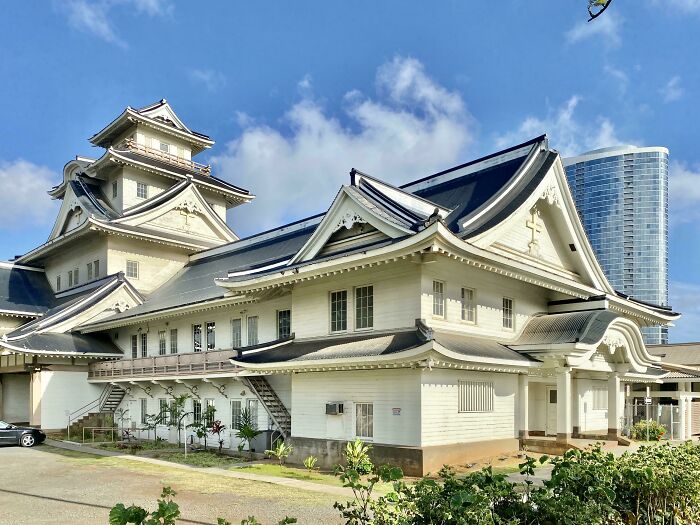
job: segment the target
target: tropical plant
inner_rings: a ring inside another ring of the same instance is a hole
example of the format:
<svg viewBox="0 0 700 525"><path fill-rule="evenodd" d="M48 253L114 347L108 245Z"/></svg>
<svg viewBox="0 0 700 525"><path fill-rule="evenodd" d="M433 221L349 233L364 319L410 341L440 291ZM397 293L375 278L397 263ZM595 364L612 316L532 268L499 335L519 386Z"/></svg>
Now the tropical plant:
<svg viewBox="0 0 700 525"><path fill-rule="evenodd" d="M114 412L115 419L119 422L120 436L124 436L125 432L124 423L130 419L128 413L129 415L129 409L119 408Z"/></svg>
<svg viewBox="0 0 700 525"><path fill-rule="evenodd" d="M206 451L207 445L207 437L209 434L211 425L214 421L214 414L216 414L216 409L213 405L209 405L199 419L200 420L189 424L187 427L192 429L199 440L204 439L204 448ZM219 450L221 450L221 446L220 444Z"/></svg>
<svg viewBox="0 0 700 525"><path fill-rule="evenodd" d="M660 441L666 432L665 427L656 421L651 419L647 420L642 420L633 425L631 431L631 435L634 440L643 441Z"/></svg>
<svg viewBox="0 0 700 525"><path fill-rule="evenodd" d="M109 517L109 525L125 525L129 524L142 525L174 525L180 514L179 506L172 499L177 493L167 486L163 488L160 499L158 499L158 506L156 510L149 514L145 509L134 505L127 507L120 503L116 505L110 510Z"/></svg>
<svg viewBox="0 0 700 525"><path fill-rule="evenodd" d="M357 438L355 441L349 442L346 445L344 456L347 467L356 471L361 475L369 474L373 468L373 464L369 456L372 446Z"/></svg>
<svg viewBox="0 0 700 525"><path fill-rule="evenodd" d="M221 454L222 452L224 440L222 433L228 428L219 420L214 420L211 424L209 429L209 433L217 436L218 446L219 444L218 453Z"/></svg>
<svg viewBox="0 0 700 525"><path fill-rule="evenodd" d="M176 427L177 433L177 443L179 448L181 442L181 433L183 426L183 421L193 412L188 412L185 408L187 399L191 398L189 394L181 394L181 395L174 397L170 405L168 423L170 427Z"/></svg>
<svg viewBox="0 0 700 525"><path fill-rule="evenodd" d="M280 439L276 443L273 449L269 450L265 450L265 455L268 457L275 457L279 461L279 465L282 466L286 460L293 451L293 447L287 444Z"/></svg>
<svg viewBox="0 0 700 525"><path fill-rule="evenodd" d="M236 436L247 444L249 452L252 454L253 450L252 445L253 440L263 432L258 429L252 413L249 408L244 408L241 412L236 425L238 428ZM239 451L243 451L242 450L239 446Z"/></svg>
<svg viewBox="0 0 700 525"><path fill-rule="evenodd" d="M311 455L305 459L303 463L306 469L310 472L314 471L316 468L317 463L318 459L315 456Z"/></svg>
<svg viewBox="0 0 700 525"><path fill-rule="evenodd" d="M147 433L147 439L150 440L150 432L153 431L154 433L154 439L156 436L156 431L158 426L163 423L163 418L162 414L146 414L144 419L143 428Z"/></svg>

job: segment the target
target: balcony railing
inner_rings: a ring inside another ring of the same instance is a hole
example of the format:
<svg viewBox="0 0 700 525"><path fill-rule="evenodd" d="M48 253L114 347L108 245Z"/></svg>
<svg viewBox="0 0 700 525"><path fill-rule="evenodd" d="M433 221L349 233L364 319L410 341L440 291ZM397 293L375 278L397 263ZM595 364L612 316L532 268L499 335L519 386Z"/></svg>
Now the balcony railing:
<svg viewBox="0 0 700 525"><path fill-rule="evenodd" d="M130 150L165 162L177 166L185 168L203 175L211 175L211 170L210 165L201 164L160 150L148 147L138 143L132 139L125 139L123 145Z"/></svg>
<svg viewBox="0 0 700 525"><path fill-rule="evenodd" d="M230 372L239 369L228 360L234 356L233 350L213 350L209 351L129 359L125 359L114 361L97 362L89 365L89 380L148 377L180 376L201 375L222 372Z"/></svg>

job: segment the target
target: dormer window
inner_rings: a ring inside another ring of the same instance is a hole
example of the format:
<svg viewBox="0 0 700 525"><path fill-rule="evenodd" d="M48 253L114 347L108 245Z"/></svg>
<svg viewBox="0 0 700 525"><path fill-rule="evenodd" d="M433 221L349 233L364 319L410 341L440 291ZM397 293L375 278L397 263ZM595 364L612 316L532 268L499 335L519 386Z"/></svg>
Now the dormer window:
<svg viewBox="0 0 700 525"><path fill-rule="evenodd" d="M143 199L147 199L148 197L148 185L142 182L137 182L137 198Z"/></svg>

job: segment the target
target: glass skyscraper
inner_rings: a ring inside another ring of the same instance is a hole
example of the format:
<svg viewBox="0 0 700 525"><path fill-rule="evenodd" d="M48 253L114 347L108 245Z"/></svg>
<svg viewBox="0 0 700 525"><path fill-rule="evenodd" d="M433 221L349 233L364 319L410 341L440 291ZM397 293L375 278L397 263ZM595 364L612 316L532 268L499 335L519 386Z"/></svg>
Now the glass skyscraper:
<svg viewBox="0 0 700 525"><path fill-rule="evenodd" d="M596 150L564 160L568 181L589 240L608 279L616 290L638 300L662 306L668 306L668 149L661 147L620 146ZM642 327L646 344L668 343L668 327Z"/></svg>

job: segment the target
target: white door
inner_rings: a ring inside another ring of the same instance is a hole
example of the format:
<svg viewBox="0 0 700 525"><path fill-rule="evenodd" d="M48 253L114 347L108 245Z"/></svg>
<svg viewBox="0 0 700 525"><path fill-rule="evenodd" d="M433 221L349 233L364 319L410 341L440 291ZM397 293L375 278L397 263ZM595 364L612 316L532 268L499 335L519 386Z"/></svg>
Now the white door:
<svg viewBox="0 0 700 525"><path fill-rule="evenodd" d="M557 432L557 391L556 387L547 387L546 392L546 435L551 436L556 436Z"/></svg>

